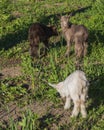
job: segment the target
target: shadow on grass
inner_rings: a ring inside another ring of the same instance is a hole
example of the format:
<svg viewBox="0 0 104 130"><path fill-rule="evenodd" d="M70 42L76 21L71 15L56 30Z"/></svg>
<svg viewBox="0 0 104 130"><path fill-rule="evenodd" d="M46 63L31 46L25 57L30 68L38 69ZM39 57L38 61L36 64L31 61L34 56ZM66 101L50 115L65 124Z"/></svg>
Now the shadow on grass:
<svg viewBox="0 0 104 130"><path fill-rule="evenodd" d="M8 33L5 37L4 35L0 41L0 51L2 49L7 50L12 47L21 42L22 41L27 39L28 29L29 28L26 28L22 30L18 30L18 32L16 32Z"/></svg>
<svg viewBox="0 0 104 130"><path fill-rule="evenodd" d="M66 46L67 45L66 42L64 38L60 38L60 40L55 43L52 43L49 45L51 50L51 48L56 48L57 49L63 46Z"/></svg>
<svg viewBox="0 0 104 130"><path fill-rule="evenodd" d="M28 26L27 24L27 27L21 30L19 30L16 32L9 33L5 36L0 39L0 51L1 49L8 50L10 48L11 48L16 45L20 43L24 40L27 40L28 38L28 31L29 27L31 24L30 22ZM54 14L50 15L45 17L46 16L41 16L39 19L40 23L49 24L50 17L51 18L53 18L55 22L56 25L56 27L60 16L62 15L66 15L67 13L67 15L71 14L69 15L73 16L77 13L83 12L89 9L91 9L92 6L88 6L86 7L80 8L75 11L71 12L67 12ZM90 31L89 36L89 43L95 42L99 40L99 42L100 42L104 41L104 38L101 32L102 31ZM54 44L56 45L52 47L56 47L60 46L60 42L57 43L59 44ZM65 41L64 40L63 45L65 45Z"/></svg>
<svg viewBox="0 0 104 130"><path fill-rule="evenodd" d="M104 34L103 30L90 30L89 35L89 42L90 44L94 42L97 44L98 43L100 43L104 45Z"/></svg>
<svg viewBox="0 0 104 130"><path fill-rule="evenodd" d="M70 12L72 11L64 12L60 13L52 14L46 17L41 17L40 20L42 22L48 24L51 17L52 18L54 19L54 22L55 20L57 25L57 20L59 20L62 15L68 15L73 16L77 14L78 13L84 12L85 11L89 9L91 9L92 6L88 6L86 7L78 8L77 10Z"/></svg>
<svg viewBox="0 0 104 130"><path fill-rule="evenodd" d="M50 113L48 113L48 114L43 116L43 117L39 119L40 123L40 128L43 129L47 128L50 129L50 125L51 125L55 122L56 124L56 121L59 121L59 118L56 119L56 117Z"/></svg>
<svg viewBox="0 0 104 130"><path fill-rule="evenodd" d="M90 30L89 32L88 45L88 55L90 55L93 50L93 42L96 47L99 43L103 46L101 47L104 47L104 33L100 30Z"/></svg>
<svg viewBox="0 0 104 130"><path fill-rule="evenodd" d="M98 77L95 77L91 82L89 88L89 98L93 99L92 100L92 102L88 109L91 110L93 108L98 108L102 103L104 106L104 73Z"/></svg>
<svg viewBox="0 0 104 130"><path fill-rule="evenodd" d="M90 55L92 51L93 47L92 49L92 43L95 43L93 44L98 45L99 42L104 48L104 37L102 31L98 30L91 30L93 31L89 31L88 44L88 55ZM51 44L50 47L51 48L58 48L62 46L66 46L67 44L65 39L64 38L60 38L60 41L56 42L55 44ZM73 43L72 46L74 45Z"/></svg>
<svg viewBox="0 0 104 130"><path fill-rule="evenodd" d="M9 33L5 36L0 39L0 44L1 42L0 47L0 51L2 49L7 50L12 47L15 46L15 45L20 43L21 41L29 39L28 38L28 29L30 25L28 25L28 27L21 30L19 30L16 32ZM72 16L79 12L83 12L88 9L92 7L91 6L87 6L89 7L79 8L78 10L71 12L67 12L60 14L61 13L55 14L53 14L46 17L43 16L42 18L41 16L39 20L41 24L42 23L48 24L50 19L51 18L52 18L56 21L56 25L58 20L59 20L58 16L62 15L69 14L71 13L71 17Z"/></svg>

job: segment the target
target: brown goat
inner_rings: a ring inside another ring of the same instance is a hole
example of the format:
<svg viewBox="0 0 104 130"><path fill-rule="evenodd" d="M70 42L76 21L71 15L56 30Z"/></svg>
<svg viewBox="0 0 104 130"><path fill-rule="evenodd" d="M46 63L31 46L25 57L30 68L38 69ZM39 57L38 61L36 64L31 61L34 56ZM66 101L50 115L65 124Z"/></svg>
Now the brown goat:
<svg viewBox="0 0 104 130"><path fill-rule="evenodd" d="M57 31L55 26L51 26L49 27L43 24L39 23L35 23L31 25L29 29L29 33L28 37L30 44L30 55L33 57L38 57L38 53L39 45L40 42L43 42L45 46L45 52L46 54L46 50L49 49L48 39L52 36L54 36L58 35Z"/></svg>
<svg viewBox="0 0 104 130"><path fill-rule="evenodd" d="M79 58L80 58L86 55L87 51L88 44L87 43L88 35L88 31L86 27L82 25L77 25L69 23L69 16L61 16L61 25L62 31L67 42L67 50L65 54L65 56L68 56L70 54L70 50L71 44L73 41L75 44L75 53L78 59Z"/></svg>

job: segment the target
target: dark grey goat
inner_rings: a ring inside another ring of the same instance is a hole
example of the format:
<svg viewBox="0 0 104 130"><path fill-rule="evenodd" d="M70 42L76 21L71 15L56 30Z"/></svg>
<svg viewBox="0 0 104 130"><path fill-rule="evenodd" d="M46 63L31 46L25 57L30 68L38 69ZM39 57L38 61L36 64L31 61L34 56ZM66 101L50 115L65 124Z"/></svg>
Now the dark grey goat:
<svg viewBox="0 0 104 130"><path fill-rule="evenodd" d="M71 44L73 41L75 44L75 53L78 59L79 58L84 57L86 55L87 51L88 43L87 44L88 35L88 31L86 27L82 25L77 25L69 23L69 20L70 16L61 16L61 25L62 31L67 42L67 50L65 56L68 56L70 54L70 50Z"/></svg>
<svg viewBox="0 0 104 130"><path fill-rule="evenodd" d="M45 46L45 52L46 54L46 50L49 48L48 39L52 36L57 36L58 35L57 30L55 26L47 26L43 24L39 23L34 23L30 26L29 31L28 37L30 44L30 55L33 57L38 57L38 51L40 42L43 42Z"/></svg>

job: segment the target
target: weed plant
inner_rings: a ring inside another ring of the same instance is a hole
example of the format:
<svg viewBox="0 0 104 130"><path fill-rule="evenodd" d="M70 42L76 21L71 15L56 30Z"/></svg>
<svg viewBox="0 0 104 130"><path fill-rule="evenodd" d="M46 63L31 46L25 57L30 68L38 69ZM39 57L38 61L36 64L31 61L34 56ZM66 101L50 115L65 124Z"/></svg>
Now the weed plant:
<svg viewBox="0 0 104 130"><path fill-rule="evenodd" d="M4 68L14 66L21 66L21 77L14 77L4 78L0 75L0 111L2 111L4 107L7 107L8 102L17 102L18 106L23 107L23 106L38 102L39 104L43 103L47 100L49 104L51 101L54 105L49 109L47 104L48 111L45 113L45 116L36 113L35 110L33 112L30 107L25 111L21 112L21 120L16 120L15 123L12 117L8 120L7 124L2 121L0 115L0 129L9 130L15 130L19 129L26 130L39 130L43 129L45 130L50 129L55 125L54 129L59 130L103 130L104 128L104 71L104 14L104 4L103 0L83 0L53 0L38 1L30 0L12 0L14 1L6 0L2 0L0 3L0 60L0 74ZM61 31L59 18L57 16L60 14L74 12L79 9L88 7L84 11L80 12L77 11L74 16L70 17L70 21L77 24L84 24L88 28L89 32L89 41L88 54L81 63L81 68L86 74L90 82L89 91L89 99L87 105L88 115L86 119L82 119L79 114L79 118L72 119L66 115L64 118L67 118L67 123L58 124L63 116L61 115L56 115L54 116L49 113L51 109L57 106L57 111L60 107L62 102L58 96L56 91L52 88L48 86L47 82L57 83L63 80L71 73L76 70L75 63L74 46L71 50L72 55L66 58L64 55L66 50L66 43L62 35L60 36L51 38L49 42L50 44L50 49L47 54L47 55L41 58L32 60L29 54L28 29L33 22L38 22L43 23L47 25L52 24L57 26L59 32ZM22 85L25 84L30 88L27 89ZM14 61L14 64L9 61Z"/></svg>

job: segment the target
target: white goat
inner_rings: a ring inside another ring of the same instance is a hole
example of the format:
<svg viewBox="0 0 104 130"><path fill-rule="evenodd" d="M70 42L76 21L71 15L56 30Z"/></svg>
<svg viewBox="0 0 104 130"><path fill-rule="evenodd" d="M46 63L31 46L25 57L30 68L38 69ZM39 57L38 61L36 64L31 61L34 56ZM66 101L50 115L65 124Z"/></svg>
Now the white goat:
<svg viewBox="0 0 104 130"><path fill-rule="evenodd" d="M66 102L64 108L65 109L69 109L71 104L70 103L72 98L74 104L74 108L71 116L74 117L72 116L77 116L81 110L82 117L84 117L84 119L87 115L86 108L85 104L86 98L88 95L88 87L89 83L86 77L84 72L79 70L77 70L75 71L67 77L64 81L60 82L57 84L53 84L49 83L49 85L55 88L60 94L62 98L66 97Z"/></svg>

